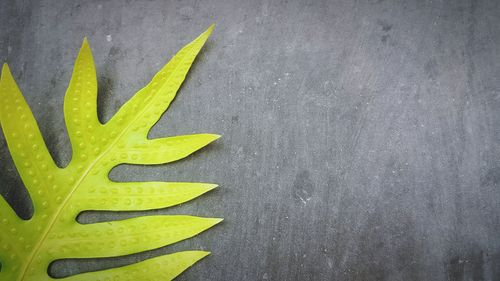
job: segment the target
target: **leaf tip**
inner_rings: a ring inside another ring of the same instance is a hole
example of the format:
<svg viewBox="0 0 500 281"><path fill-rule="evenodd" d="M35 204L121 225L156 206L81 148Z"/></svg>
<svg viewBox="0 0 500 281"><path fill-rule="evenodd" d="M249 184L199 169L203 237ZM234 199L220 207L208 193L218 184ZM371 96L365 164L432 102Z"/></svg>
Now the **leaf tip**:
<svg viewBox="0 0 500 281"><path fill-rule="evenodd" d="M81 52L82 50L89 51L90 51L90 47L89 42L87 37L85 36L83 39L82 45L81 48Z"/></svg>
<svg viewBox="0 0 500 281"><path fill-rule="evenodd" d="M207 184L206 186L206 190L207 192L216 188L220 185L217 184Z"/></svg>
<svg viewBox="0 0 500 281"><path fill-rule="evenodd" d="M215 27L215 23L213 23L208 27L207 31L208 29L211 33Z"/></svg>
<svg viewBox="0 0 500 281"><path fill-rule="evenodd" d="M204 41L208 39L208 38L211 34L215 26L215 24L211 24L199 37L200 38L204 38Z"/></svg>
<svg viewBox="0 0 500 281"><path fill-rule="evenodd" d="M213 224L214 225L218 224L224 220L223 218L213 218L211 219Z"/></svg>
<svg viewBox="0 0 500 281"><path fill-rule="evenodd" d="M214 134L209 134L209 135L212 139L212 141L214 141L222 137L222 135Z"/></svg>
<svg viewBox="0 0 500 281"><path fill-rule="evenodd" d="M5 75L12 73L10 71L10 69L7 63L5 63L7 62L3 63L2 70L2 78L4 74Z"/></svg>
<svg viewBox="0 0 500 281"><path fill-rule="evenodd" d="M211 254L211 252L209 251L193 251L194 253L198 255L199 259L201 259Z"/></svg>
<svg viewBox="0 0 500 281"><path fill-rule="evenodd" d="M193 264L198 261L206 257L212 253L208 251L196 250L189 250L191 251L180 252L180 254L185 254L191 257L193 260L192 259Z"/></svg>
<svg viewBox="0 0 500 281"><path fill-rule="evenodd" d="M12 74L10 69L7 63L3 63L1 76L0 79L0 83L5 81L6 79L11 80L13 80Z"/></svg>

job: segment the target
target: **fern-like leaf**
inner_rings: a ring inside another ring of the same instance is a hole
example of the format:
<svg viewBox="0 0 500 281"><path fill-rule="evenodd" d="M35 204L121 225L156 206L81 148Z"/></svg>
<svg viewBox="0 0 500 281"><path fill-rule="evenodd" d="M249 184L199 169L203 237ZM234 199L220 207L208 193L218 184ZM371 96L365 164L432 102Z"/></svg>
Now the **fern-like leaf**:
<svg viewBox="0 0 500 281"><path fill-rule="evenodd" d="M152 139L146 138L150 129L168 107L182 83L192 63L212 31L213 26L179 51L154 77L152 81L123 106L111 120L104 125L99 122L96 109L97 85L95 68L90 48L86 38L76 59L73 73L64 101L64 114L73 152L72 161L64 168L59 168L50 155L32 113L15 82L7 65L3 66L0 84L0 121L12 158L33 202L35 212L30 220L23 220L18 217L4 199L0 195L0 280L52 280L47 271L50 263L56 259L108 257L130 254L165 246L191 237L217 224L222 219L170 215L150 216L93 224L80 224L75 220L78 214L86 210L144 210L168 207L188 201L216 187L215 184L174 182L112 182L107 176L112 168L122 163L139 164L156 164L172 162L187 156L205 146L220 136L209 134L201 134ZM170 280L208 254L202 251L185 251L150 259L136 264L101 271L85 273L64 278L69 281L98 280Z"/></svg>

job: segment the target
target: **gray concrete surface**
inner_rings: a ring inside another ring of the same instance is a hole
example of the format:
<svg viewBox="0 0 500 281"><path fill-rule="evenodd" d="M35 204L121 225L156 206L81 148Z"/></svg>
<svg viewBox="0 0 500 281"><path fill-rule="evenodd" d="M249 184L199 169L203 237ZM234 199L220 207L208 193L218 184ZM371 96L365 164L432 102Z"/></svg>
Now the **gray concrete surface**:
<svg viewBox="0 0 500 281"><path fill-rule="evenodd" d="M193 68L172 107L151 132L152 137L198 132L220 133L224 137L214 145L178 163L151 167L123 166L112 171L112 178L124 180L164 180L217 182L221 188L183 206L146 213L178 213L225 217L225 222L191 240L146 253L106 260L69 260L55 263L50 272L59 277L95 269L127 264L169 252L187 249L210 249L213 254L183 274L178 280L500 280L500 0L322 1L25 1L1 0L0 5L0 59L8 62L36 117L56 161L62 166L72 157L62 115L63 96L82 37L88 36L94 53L100 86L99 109L101 120L107 120L180 48L213 22L217 23L215 32ZM0 190L22 215L29 214L29 202L9 157L3 136L0 140ZM88 222L137 216L144 213L84 213L79 219Z"/></svg>

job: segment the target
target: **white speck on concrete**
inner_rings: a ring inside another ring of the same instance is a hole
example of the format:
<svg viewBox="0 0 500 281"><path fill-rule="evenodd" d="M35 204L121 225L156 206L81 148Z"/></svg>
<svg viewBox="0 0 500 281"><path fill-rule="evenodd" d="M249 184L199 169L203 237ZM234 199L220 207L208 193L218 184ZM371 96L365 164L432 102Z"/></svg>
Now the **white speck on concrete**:
<svg viewBox="0 0 500 281"><path fill-rule="evenodd" d="M112 36L109 34L107 35L106 36L106 40L109 42L113 41L112 40Z"/></svg>
<svg viewBox="0 0 500 281"><path fill-rule="evenodd" d="M328 266L331 270L333 267L333 260L330 258L328 258Z"/></svg>

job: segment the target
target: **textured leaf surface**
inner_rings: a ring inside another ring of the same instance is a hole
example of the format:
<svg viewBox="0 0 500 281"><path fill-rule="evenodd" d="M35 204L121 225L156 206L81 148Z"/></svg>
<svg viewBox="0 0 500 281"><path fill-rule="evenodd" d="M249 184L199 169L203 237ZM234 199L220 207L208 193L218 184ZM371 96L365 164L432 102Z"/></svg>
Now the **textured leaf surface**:
<svg viewBox="0 0 500 281"><path fill-rule="evenodd" d="M211 134L200 134L151 139L146 138L150 129L168 107L186 76L192 63L212 31L213 26L182 49L154 77L151 82L126 103L108 123L102 125L98 120L96 107L97 91L96 72L90 48L86 38L78 55L64 101L64 115L73 153L72 159L66 168L58 168L50 155L32 113L14 80L7 65L3 66L0 84L0 122L11 154L18 171L32 199L35 211L31 219L22 221L0 195L0 280L52 280L47 271L49 264L56 259L75 258L111 257L135 253L168 245L191 237L217 224L221 219L175 215L149 216L102 223L80 224L75 220L78 214L86 210L144 210L168 207L188 201L216 187L216 184L173 182L112 182L107 176L112 168L122 163L139 164L158 164L172 162L185 157L216 140L220 136ZM81 274L65 278L67 280L170 280L208 254L202 251L186 251L159 257L123 267Z"/></svg>

